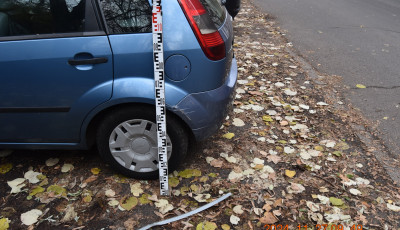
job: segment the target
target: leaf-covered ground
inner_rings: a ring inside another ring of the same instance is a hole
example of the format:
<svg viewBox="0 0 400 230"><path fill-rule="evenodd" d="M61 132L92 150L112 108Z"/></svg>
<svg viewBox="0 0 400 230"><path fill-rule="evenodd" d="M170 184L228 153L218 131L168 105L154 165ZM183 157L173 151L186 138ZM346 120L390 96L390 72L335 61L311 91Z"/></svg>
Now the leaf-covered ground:
<svg viewBox="0 0 400 230"><path fill-rule="evenodd" d="M233 108L220 131L213 137L199 145L196 151L191 152L186 162L179 171L171 173L170 182L173 194L169 197L159 197L158 181L139 181L116 175L92 152L54 151L0 151L0 229L137 229L150 223L181 214L203 205L228 192L234 193L231 197L214 207L183 220L156 229L266 229L265 224L289 225L289 229L297 229L299 224L315 230L317 224L340 225L349 228L356 224L364 229L400 229L400 201L399 188L387 175L372 153L373 149L362 143L352 129L352 124L369 125L358 112L340 100L340 79L332 76L321 76L311 79L291 54L291 43L285 40L271 18L258 12L248 1L244 0L242 11L235 20L235 52L239 66L239 76Z"/></svg>

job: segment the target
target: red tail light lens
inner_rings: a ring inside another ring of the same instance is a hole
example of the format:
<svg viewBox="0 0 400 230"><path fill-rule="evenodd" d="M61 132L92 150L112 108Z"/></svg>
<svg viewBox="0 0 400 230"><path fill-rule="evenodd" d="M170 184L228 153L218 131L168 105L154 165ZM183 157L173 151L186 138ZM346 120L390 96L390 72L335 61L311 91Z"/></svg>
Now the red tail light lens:
<svg viewBox="0 0 400 230"><path fill-rule="evenodd" d="M213 21L211 19L206 10L199 0L178 0L194 32L201 46L203 51L209 59L216 61L224 58L226 54L225 53L225 44Z"/></svg>

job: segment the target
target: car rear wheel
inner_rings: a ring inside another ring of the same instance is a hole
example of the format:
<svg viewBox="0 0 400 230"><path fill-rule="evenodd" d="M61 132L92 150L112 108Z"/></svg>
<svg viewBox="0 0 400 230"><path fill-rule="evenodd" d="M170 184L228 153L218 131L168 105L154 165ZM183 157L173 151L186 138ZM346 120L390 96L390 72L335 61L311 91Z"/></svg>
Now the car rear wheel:
<svg viewBox="0 0 400 230"><path fill-rule="evenodd" d="M120 109L109 113L103 120L98 129L96 140L99 152L103 159L114 169L127 176L139 179L155 179L159 177L158 166L157 135L157 127L155 119L155 108L143 106ZM170 171L174 170L182 161L186 155L188 147L188 137L186 132L178 120L171 116L167 116L167 147L168 165Z"/></svg>

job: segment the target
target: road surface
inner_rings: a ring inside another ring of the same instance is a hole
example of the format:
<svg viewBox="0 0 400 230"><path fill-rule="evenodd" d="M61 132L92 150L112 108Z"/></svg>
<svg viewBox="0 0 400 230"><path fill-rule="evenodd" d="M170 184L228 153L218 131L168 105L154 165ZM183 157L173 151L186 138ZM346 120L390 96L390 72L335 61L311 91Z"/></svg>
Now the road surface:
<svg viewBox="0 0 400 230"><path fill-rule="evenodd" d="M264 12L276 17L279 26L286 31L287 36L299 53L320 72L342 76L346 85L351 88L344 93L354 106L360 109L368 119L379 122L378 129L381 133L381 139L390 152L389 154L400 158L400 119L399 115L400 107L400 1L396 0L265 0L253 0ZM355 86L359 84L366 85L367 89L360 89Z"/></svg>

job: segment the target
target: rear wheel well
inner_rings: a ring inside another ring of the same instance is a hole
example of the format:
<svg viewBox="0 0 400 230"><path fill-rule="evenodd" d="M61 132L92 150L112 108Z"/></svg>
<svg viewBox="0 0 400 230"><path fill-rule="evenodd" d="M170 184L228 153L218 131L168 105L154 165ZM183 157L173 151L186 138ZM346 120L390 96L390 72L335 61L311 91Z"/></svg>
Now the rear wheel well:
<svg viewBox="0 0 400 230"><path fill-rule="evenodd" d="M109 114L115 112L115 111L134 106L136 106L153 107L154 105L147 104L143 103L123 103L125 104L120 104L109 107L101 111L97 114L95 116L90 122L86 131L86 143L88 147L89 148L93 148L95 146L96 140L96 135L97 129L104 118L105 117ZM194 135L192 131L186 123L178 116L172 112L168 110L167 111L167 120L169 116L170 116L174 117L184 128L190 136L188 137L189 139L189 146L191 146L195 144L195 139Z"/></svg>

